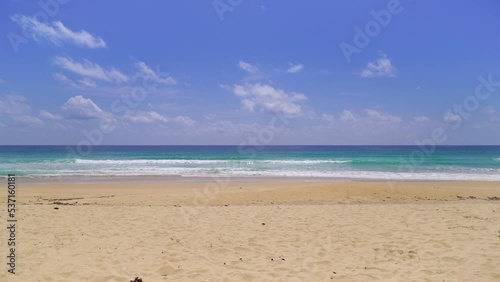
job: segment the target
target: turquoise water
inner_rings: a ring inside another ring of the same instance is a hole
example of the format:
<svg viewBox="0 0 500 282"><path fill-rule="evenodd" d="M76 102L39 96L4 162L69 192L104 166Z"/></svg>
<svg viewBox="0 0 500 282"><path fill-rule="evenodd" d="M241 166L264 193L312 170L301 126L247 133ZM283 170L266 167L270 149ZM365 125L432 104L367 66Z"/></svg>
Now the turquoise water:
<svg viewBox="0 0 500 282"><path fill-rule="evenodd" d="M434 148L421 148L414 146L269 146L263 147L213 146L96 146L89 148L83 148L63 146L0 146L0 177L15 172L18 176L33 177L126 176L178 175L183 176L242 176L300 177L352 179L393 180L471 180L500 181L500 146L442 146Z"/></svg>

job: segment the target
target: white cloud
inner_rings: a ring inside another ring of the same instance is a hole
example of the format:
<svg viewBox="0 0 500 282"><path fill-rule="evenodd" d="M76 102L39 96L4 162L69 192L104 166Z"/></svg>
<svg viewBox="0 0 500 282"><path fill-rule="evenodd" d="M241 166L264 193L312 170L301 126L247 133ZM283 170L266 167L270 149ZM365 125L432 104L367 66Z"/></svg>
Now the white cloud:
<svg viewBox="0 0 500 282"><path fill-rule="evenodd" d="M257 103L251 100L250 100L245 99L241 101L243 108L249 111L253 112L254 110L254 108L256 104Z"/></svg>
<svg viewBox="0 0 500 282"><path fill-rule="evenodd" d="M178 116L172 119L160 114L155 111L128 111L124 114L123 118L130 121L133 123L146 123L148 124L157 122L162 123L173 122L189 126L196 124L193 120L188 117L184 116Z"/></svg>
<svg viewBox="0 0 500 282"><path fill-rule="evenodd" d="M457 114L453 113L449 111L448 111L444 114L443 119L446 122L455 122L460 121L463 119Z"/></svg>
<svg viewBox="0 0 500 282"><path fill-rule="evenodd" d="M428 117L424 116L417 116L419 117L414 117L413 121L417 123L426 123L430 121L430 119Z"/></svg>
<svg viewBox="0 0 500 282"><path fill-rule="evenodd" d="M164 77L160 77L157 73L146 64L141 61L135 62L135 66L138 72L136 76L137 77L139 77L150 80L148 83L153 82L154 82L166 85L176 85L176 80L172 77L168 76Z"/></svg>
<svg viewBox="0 0 500 282"><path fill-rule="evenodd" d="M274 86L257 83L258 84L235 85L232 90L235 95L239 97L244 108L253 112L256 106L260 107L264 110L270 112L280 113L286 116L299 116L302 112L302 107L297 103L308 99L305 95L298 93L287 93L283 90L272 87Z"/></svg>
<svg viewBox="0 0 500 282"><path fill-rule="evenodd" d="M73 80L69 79L68 77L63 74L59 73L54 73L53 76L54 79L59 82L63 84L66 84L77 87Z"/></svg>
<svg viewBox="0 0 500 282"><path fill-rule="evenodd" d="M497 115L497 110L492 106L487 106L484 110L487 115L489 116L491 121L495 122L499 120L499 119Z"/></svg>
<svg viewBox="0 0 500 282"><path fill-rule="evenodd" d="M71 30L64 26L62 22L56 21L47 24L39 21L36 18L23 15L15 14L10 18L24 30L26 34L30 34L36 41L40 41L43 39L56 45L59 46L65 43L72 43L78 46L94 49L95 48L102 48L106 47L106 43L102 38L94 36L86 31L82 30L76 32Z"/></svg>
<svg viewBox="0 0 500 282"><path fill-rule="evenodd" d="M75 73L83 76L106 81L123 82L129 81L126 75L112 67L108 67L107 69L103 68L97 64L91 62L85 59L83 63L75 62L72 58L59 56L54 59L54 63L59 66L67 70L71 71Z"/></svg>
<svg viewBox="0 0 500 282"><path fill-rule="evenodd" d="M238 129L236 125L230 121L222 120L218 121L211 122L205 125L201 130L205 132L216 132L219 134L227 133L231 132L233 133L238 131Z"/></svg>
<svg viewBox="0 0 500 282"><path fill-rule="evenodd" d="M391 61L386 54L380 53L379 58L374 62L369 62L366 67L367 68L361 70L360 76L366 78L370 78L384 76L391 78L397 76L397 70L392 65Z"/></svg>
<svg viewBox="0 0 500 282"><path fill-rule="evenodd" d="M238 65L239 68L250 73L256 73L258 70L259 69L255 66L249 63L242 61L244 60L239 60Z"/></svg>
<svg viewBox="0 0 500 282"><path fill-rule="evenodd" d="M95 87L96 85L96 83L90 79L88 78L84 78L80 80L79 79L79 83L82 85L89 87Z"/></svg>
<svg viewBox="0 0 500 282"><path fill-rule="evenodd" d="M14 115L16 116L12 116L12 119L17 122L27 125L39 125L43 124L43 121L36 117L35 117L28 115Z"/></svg>
<svg viewBox="0 0 500 282"><path fill-rule="evenodd" d="M45 110L40 110L40 117L41 117L45 119L58 120L62 118L60 115L54 114L51 113Z"/></svg>
<svg viewBox="0 0 500 282"><path fill-rule="evenodd" d="M322 114L321 119L323 120L331 123L332 122L336 119L335 118L333 115L327 114Z"/></svg>
<svg viewBox="0 0 500 282"><path fill-rule="evenodd" d="M295 65L291 64L289 68L287 70L288 73L296 73L300 72L304 68L302 64Z"/></svg>
<svg viewBox="0 0 500 282"><path fill-rule="evenodd" d="M31 107L26 103L27 99L23 96L17 95L7 95L4 100L0 100L0 112L9 115L12 120L16 122L31 126L32 125L38 125L43 124L43 121L36 117L30 116Z"/></svg>
<svg viewBox="0 0 500 282"><path fill-rule="evenodd" d="M353 123L355 122L359 124L366 124L381 123L385 123L385 124L389 123L398 124L402 122L402 118L397 116L393 115L380 111L372 109L366 109L362 112L364 112L365 116L358 115L351 111L347 110L343 110L340 116L340 120L345 123Z"/></svg>
<svg viewBox="0 0 500 282"><path fill-rule="evenodd" d="M378 121L395 123L399 123L403 120L401 118L390 114L375 110L371 109L366 109L365 112L369 118L373 121Z"/></svg>
<svg viewBox="0 0 500 282"><path fill-rule="evenodd" d="M111 117L111 114L104 111L95 104L91 99L87 99L82 96L76 96L68 99L68 100L62 107L63 110L68 113L71 118L80 119L99 119L104 118Z"/></svg>
<svg viewBox="0 0 500 282"><path fill-rule="evenodd" d="M24 115L30 112L31 107L27 104L24 102L27 100L25 97L18 95L7 95L4 100L0 100L0 113L4 113L10 115Z"/></svg>
<svg viewBox="0 0 500 282"><path fill-rule="evenodd" d="M80 81L75 81L69 78L65 75L60 73L55 73L54 75L53 73L53 78L60 83L63 84L69 85L73 87L81 89L82 88L95 87L96 83L90 79L85 77L85 78L78 80Z"/></svg>
<svg viewBox="0 0 500 282"><path fill-rule="evenodd" d="M345 110L344 109L340 117L341 121L346 122L353 122L357 120L357 119L354 114L351 111Z"/></svg>
<svg viewBox="0 0 500 282"><path fill-rule="evenodd" d="M147 111L149 112L141 111L127 111L124 116L124 118L134 123L146 123L163 122L167 122L170 120L164 116L154 111Z"/></svg>
<svg viewBox="0 0 500 282"><path fill-rule="evenodd" d="M178 116L174 118L174 121L181 124L189 126L191 126L195 124L195 121L189 118L190 117L182 116Z"/></svg>
<svg viewBox="0 0 500 282"><path fill-rule="evenodd" d="M497 115L497 110L492 106L486 106L484 109L484 111L488 116L491 121L495 122L499 120L499 117Z"/></svg>
<svg viewBox="0 0 500 282"><path fill-rule="evenodd" d="M213 121L215 119L216 115L214 114L205 114L204 116L203 114L204 119L209 121Z"/></svg>
<svg viewBox="0 0 500 282"><path fill-rule="evenodd" d="M495 109L493 106L488 106L484 108L484 112L489 115L495 115L497 111Z"/></svg>

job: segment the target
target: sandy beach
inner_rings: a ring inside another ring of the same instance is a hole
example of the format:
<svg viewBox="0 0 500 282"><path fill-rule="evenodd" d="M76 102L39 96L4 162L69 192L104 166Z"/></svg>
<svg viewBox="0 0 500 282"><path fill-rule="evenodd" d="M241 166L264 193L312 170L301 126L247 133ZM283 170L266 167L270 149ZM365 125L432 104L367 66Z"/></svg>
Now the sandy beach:
<svg viewBox="0 0 500 282"><path fill-rule="evenodd" d="M391 184L384 182L299 182L164 183L158 182L33 184L17 182L17 259L15 276L7 273L7 257L2 255L0 281L129 281L138 276L146 282L157 281L472 281L500 281L500 182L402 182ZM7 251L8 230L2 227L2 254ZM0 196L3 211L6 207L6 193Z"/></svg>

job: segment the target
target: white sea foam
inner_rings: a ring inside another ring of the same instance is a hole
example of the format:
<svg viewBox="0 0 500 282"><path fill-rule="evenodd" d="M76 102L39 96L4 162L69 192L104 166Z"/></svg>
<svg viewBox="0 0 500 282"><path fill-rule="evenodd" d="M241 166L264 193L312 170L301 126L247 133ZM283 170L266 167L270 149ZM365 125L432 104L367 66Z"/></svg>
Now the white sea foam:
<svg viewBox="0 0 500 282"><path fill-rule="evenodd" d="M378 171L353 167L352 165L343 165L350 163L350 159L310 160L296 160L291 159L283 160L184 160L180 159L168 160L114 160L110 159L100 160L77 159L72 162L32 163L4 164L0 163L0 171L20 171L27 175L36 177L95 176L170 176L174 175L204 177L244 177L248 176L277 177L296 177L350 179L361 179L387 181L424 180L492 181L500 181L500 169L497 165L486 168L476 167L472 168L453 166L428 167L416 172ZM500 162L500 157L494 160Z"/></svg>
<svg viewBox="0 0 500 282"><path fill-rule="evenodd" d="M349 179L358 179L388 181L430 180L445 181L500 181L500 171L487 173L476 172L472 173L454 172L409 172L399 173L395 172L373 171L347 170L338 171L302 170L297 169L293 170L282 169L280 170L249 170L243 167L237 168L220 168L180 167L117 167L115 168L103 166L96 169L63 169L59 170L45 169L47 170L39 169L25 171L31 175L44 177L73 176L83 176L87 177L98 176L173 176L177 175L181 176L208 177L214 176L221 177L293 177L316 178Z"/></svg>
<svg viewBox="0 0 500 282"><path fill-rule="evenodd" d="M349 163L353 160L267 160L262 162L265 162L263 163L282 164L318 164L327 163L338 164Z"/></svg>
<svg viewBox="0 0 500 282"><path fill-rule="evenodd" d="M350 179L382 180L389 181L429 180L450 181L458 180L459 181L500 181L500 174L498 173L493 174L481 173L458 173L438 172L432 173L428 172L414 173L400 173L392 172L370 171L335 171L331 172L319 171L265 171L261 172L243 171L236 174L228 174L222 176L254 176L287 177L300 177L323 178Z"/></svg>
<svg viewBox="0 0 500 282"><path fill-rule="evenodd" d="M183 160L179 159L159 160L150 159L138 160L95 160L81 159L77 159L74 161L78 164L92 164L99 165L97 164L115 165L119 165L124 164L122 165L133 164L212 164L225 163L228 161L220 160Z"/></svg>
<svg viewBox="0 0 500 282"><path fill-rule="evenodd" d="M258 163L273 164L309 165L314 164L324 164L328 163L333 164L339 164L350 163L352 160L249 160L194 160L172 159L164 160L166 159L158 160L151 159L137 160L109 160L111 159L103 160L76 159L74 163L81 164L92 164L97 165L102 164L111 165L144 164L213 164L254 164Z"/></svg>

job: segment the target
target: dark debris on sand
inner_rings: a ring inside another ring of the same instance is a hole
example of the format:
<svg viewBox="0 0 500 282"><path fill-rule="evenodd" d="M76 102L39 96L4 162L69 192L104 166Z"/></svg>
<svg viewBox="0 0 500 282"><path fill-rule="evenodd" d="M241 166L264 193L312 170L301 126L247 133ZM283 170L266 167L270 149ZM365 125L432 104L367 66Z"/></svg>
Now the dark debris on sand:
<svg viewBox="0 0 500 282"><path fill-rule="evenodd" d="M142 282L144 281L140 278L139 277L135 277L135 279L130 281L131 282Z"/></svg>

